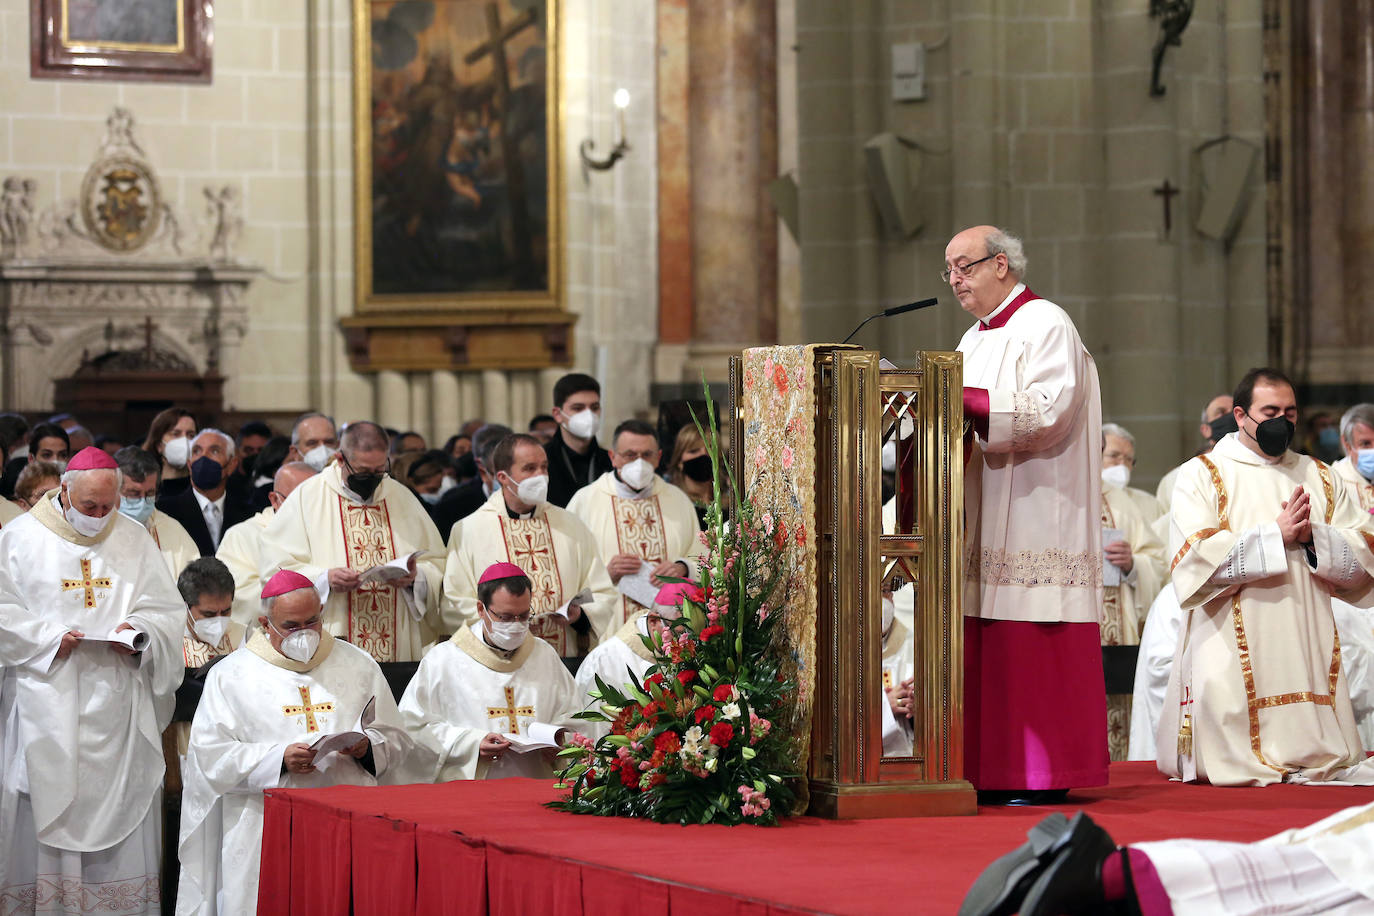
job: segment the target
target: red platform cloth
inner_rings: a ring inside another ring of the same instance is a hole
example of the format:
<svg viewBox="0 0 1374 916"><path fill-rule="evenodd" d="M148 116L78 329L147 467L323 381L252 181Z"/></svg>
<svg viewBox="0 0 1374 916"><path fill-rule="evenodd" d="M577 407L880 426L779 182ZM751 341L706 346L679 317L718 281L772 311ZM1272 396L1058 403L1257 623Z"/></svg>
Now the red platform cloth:
<svg viewBox="0 0 1374 916"><path fill-rule="evenodd" d="M1105 785L1108 780L1107 718L1099 630L1096 623L1043 623L965 618L965 774L978 790L1057 789Z"/></svg>
<svg viewBox="0 0 1374 916"><path fill-rule="evenodd" d="M1111 786L1071 791L1068 804L1054 808L980 808L978 816L828 822L813 818L791 818L778 828L678 827L631 820L568 815L541 807L557 793L547 781L512 779L439 785L270 791L267 796L260 900L262 913L282 912L288 899L292 914L349 916L348 888L366 889L370 900L399 901L379 911L355 899L353 912L411 912L399 902L414 899L414 912L429 914L540 913L593 914L792 916L805 913L954 913L968 887L990 860L1023 842L1027 830L1050 812L1084 809L1121 844L1180 836L1245 842L1314 822L1340 808L1374 801L1374 788L1275 785L1261 788L1218 788L1169 782L1149 763L1113 764ZM390 852L377 845L388 838L400 848ZM412 832L391 822L412 823Z"/></svg>

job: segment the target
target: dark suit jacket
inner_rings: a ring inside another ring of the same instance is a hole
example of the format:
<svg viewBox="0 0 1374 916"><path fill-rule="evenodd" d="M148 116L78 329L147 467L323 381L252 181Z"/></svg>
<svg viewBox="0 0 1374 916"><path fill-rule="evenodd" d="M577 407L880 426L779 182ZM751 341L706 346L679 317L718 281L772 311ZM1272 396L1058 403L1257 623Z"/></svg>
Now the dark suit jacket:
<svg viewBox="0 0 1374 916"><path fill-rule="evenodd" d="M591 468L587 469L588 457L575 455L564 443L561 433L557 433L545 447L549 468L548 502L564 509L577 490L613 469L609 455L594 437L591 441L589 452Z"/></svg>
<svg viewBox="0 0 1374 916"><path fill-rule="evenodd" d="M156 503L157 509L179 522L191 536L203 557L213 556L218 545L211 537L194 490L189 488L175 495L160 497ZM250 506L241 499L236 499L234 493L226 491L220 536L232 526L251 517L253 512Z"/></svg>
<svg viewBox="0 0 1374 916"><path fill-rule="evenodd" d="M488 497L483 490L481 478L477 477L452 488L441 497L437 504L431 506L426 503L426 508L439 531L441 537L447 543L452 527L458 521L473 513L484 504Z"/></svg>

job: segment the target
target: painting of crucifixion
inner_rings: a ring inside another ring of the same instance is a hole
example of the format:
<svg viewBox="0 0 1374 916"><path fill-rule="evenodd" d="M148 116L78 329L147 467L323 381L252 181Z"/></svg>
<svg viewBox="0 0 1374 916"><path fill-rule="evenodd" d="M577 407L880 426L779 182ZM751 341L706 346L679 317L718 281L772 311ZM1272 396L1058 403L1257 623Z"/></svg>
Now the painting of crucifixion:
<svg viewBox="0 0 1374 916"><path fill-rule="evenodd" d="M554 13L552 0L356 0L368 47L358 38L357 234L359 309L450 307L455 304L547 304L557 291L557 124Z"/></svg>

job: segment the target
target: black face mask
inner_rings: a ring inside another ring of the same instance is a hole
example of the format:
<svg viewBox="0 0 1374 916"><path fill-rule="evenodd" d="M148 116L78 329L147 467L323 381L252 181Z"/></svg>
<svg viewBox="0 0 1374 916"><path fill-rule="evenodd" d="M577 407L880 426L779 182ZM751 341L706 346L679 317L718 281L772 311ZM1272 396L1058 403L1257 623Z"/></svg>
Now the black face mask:
<svg viewBox="0 0 1374 916"><path fill-rule="evenodd" d="M1232 412L1227 413L1210 422L1210 440L1214 443L1219 442L1220 439L1232 432L1236 432L1238 428L1235 418Z"/></svg>
<svg viewBox="0 0 1374 916"><path fill-rule="evenodd" d="M220 484L223 478L223 466L212 458L208 456L202 456L191 464L191 480L195 487L201 490L213 490Z"/></svg>
<svg viewBox="0 0 1374 916"><path fill-rule="evenodd" d="M384 475L376 472L364 473L353 472L349 474L346 480L347 486L364 501L369 500L382 482Z"/></svg>
<svg viewBox="0 0 1374 916"><path fill-rule="evenodd" d="M713 464L710 456L705 454L683 462L682 471L688 479L701 483L713 481Z"/></svg>
<svg viewBox="0 0 1374 916"><path fill-rule="evenodd" d="M1257 422L1257 426L1253 437L1263 452L1270 457L1278 457L1284 454L1292 440L1295 430L1295 425L1285 417L1280 416Z"/></svg>
<svg viewBox="0 0 1374 916"><path fill-rule="evenodd" d="M253 479L253 470L255 463L256 455L244 456L240 461L239 472L249 479Z"/></svg>

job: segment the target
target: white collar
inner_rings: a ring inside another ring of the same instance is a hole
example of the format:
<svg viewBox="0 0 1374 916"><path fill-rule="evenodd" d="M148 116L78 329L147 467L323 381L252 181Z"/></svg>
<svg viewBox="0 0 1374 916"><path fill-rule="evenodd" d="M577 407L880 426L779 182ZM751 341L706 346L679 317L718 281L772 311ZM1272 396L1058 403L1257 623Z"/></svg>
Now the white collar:
<svg viewBox="0 0 1374 916"><path fill-rule="evenodd" d="M1262 466L1278 466L1290 463L1290 455L1295 462L1297 455L1288 450L1275 458L1253 450L1240 440L1241 431L1237 430L1224 436L1213 448L1213 452L1223 457L1247 464Z"/></svg>
<svg viewBox="0 0 1374 916"><path fill-rule="evenodd" d="M635 490L629 487L614 471L609 472L612 480L612 484L618 497L635 500L646 498L652 494L657 474L643 490Z"/></svg>
<svg viewBox="0 0 1374 916"><path fill-rule="evenodd" d="M222 494L219 498L212 501L198 490L192 487L192 492L201 508L202 515L211 504L216 507L222 514L227 493Z"/></svg>
<svg viewBox="0 0 1374 916"><path fill-rule="evenodd" d="M1025 283L1018 282L1004 299L999 306L986 316L979 320L985 324L990 325L997 315L1007 308L1010 303L1026 289Z"/></svg>

